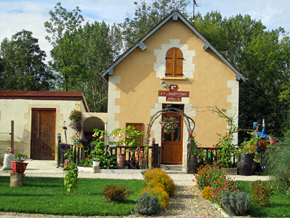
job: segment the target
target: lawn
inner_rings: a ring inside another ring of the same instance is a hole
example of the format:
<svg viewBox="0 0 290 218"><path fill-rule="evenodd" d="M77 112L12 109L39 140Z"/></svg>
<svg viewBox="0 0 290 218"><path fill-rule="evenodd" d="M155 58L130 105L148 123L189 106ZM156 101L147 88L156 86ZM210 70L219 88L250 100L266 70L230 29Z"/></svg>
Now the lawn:
<svg viewBox="0 0 290 218"><path fill-rule="evenodd" d="M25 177L25 186L13 188L10 187L10 177L0 177L0 211L5 212L33 213L42 214L67 215L90 216L112 216L129 215L135 206L135 200L143 187L142 180L124 180L102 179L79 179L77 190L71 195L67 195L64 187L63 186L63 179L59 178L47 178ZM124 185L130 190L135 192L127 198L124 203L107 203L102 193L102 189L106 184L111 184L119 186Z"/></svg>
<svg viewBox="0 0 290 218"><path fill-rule="evenodd" d="M253 202L251 202L250 208L248 212L251 216L252 217L290 217L290 196L285 194L281 194L280 192L276 191L274 192L276 193L269 198L270 202L270 204L269 205L265 207L257 205ZM240 187L243 187L243 191L250 193L249 182L244 181L240 181L239 184Z"/></svg>

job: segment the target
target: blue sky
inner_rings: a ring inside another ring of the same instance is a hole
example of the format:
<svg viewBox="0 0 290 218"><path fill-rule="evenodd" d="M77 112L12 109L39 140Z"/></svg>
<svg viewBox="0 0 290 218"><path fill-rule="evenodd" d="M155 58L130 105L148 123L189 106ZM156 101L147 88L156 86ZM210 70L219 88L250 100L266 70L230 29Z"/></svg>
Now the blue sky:
<svg viewBox="0 0 290 218"><path fill-rule="evenodd" d="M0 41L1 43L6 36L9 40L13 34L23 29L32 31L34 37L39 39L39 43L42 50L45 50L49 59L49 52L51 48L50 44L45 39L46 32L43 23L50 19L48 12L53 9L55 5L58 1L48 0L0 0ZM290 32L290 0L196 0L198 4L195 11L204 15L208 12L217 11L221 12L222 16L227 18L239 14L243 15L248 14L255 20L261 20L268 30L275 29L279 27L284 27L287 32ZM78 5L82 11L85 21L93 22L95 20L100 21L104 21L110 24L122 22L126 16L126 14L133 15L135 7L134 2L135 1L140 3L140 0L63 0L61 2L63 7L71 11ZM192 14L192 2L188 8L188 13ZM151 2L151 0L146 0L146 2Z"/></svg>

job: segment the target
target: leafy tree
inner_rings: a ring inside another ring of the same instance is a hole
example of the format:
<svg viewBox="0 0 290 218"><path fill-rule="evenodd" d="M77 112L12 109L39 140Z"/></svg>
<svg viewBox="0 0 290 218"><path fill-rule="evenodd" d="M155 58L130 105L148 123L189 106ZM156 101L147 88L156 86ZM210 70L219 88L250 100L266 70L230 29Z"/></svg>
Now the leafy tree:
<svg viewBox="0 0 290 218"><path fill-rule="evenodd" d="M149 31L169 14L170 14L173 9L177 9L187 17L186 8L189 4L189 0L153 0L149 4L142 0L140 5L136 2L133 3L137 6L134 13L134 17L132 19L128 13L124 22L120 25L123 30L123 37L125 41L125 47L128 48L134 44L138 40Z"/></svg>
<svg viewBox="0 0 290 218"><path fill-rule="evenodd" d="M107 109L107 82L100 74L113 60L118 54L118 52L121 48L121 33L119 27L115 25L110 26L103 23L95 22L91 24L88 22L82 26L83 18L80 13L81 11L78 7L72 12L68 12L65 8L61 6L61 3L57 3L54 11L48 12L51 16L50 20L45 23L46 31L50 34L46 38L53 46L51 53L53 60L50 64L53 69L58 73L58 89L68 91L80 91L84 92L90 110L94 111L105 112Z"/></svg>
<svg viewBox="0 0 290 218"><path fill-rule="evenodd" d="M89 108L94 111L106 112L107 108L107 103L108 89L107 82L100 74L113 60L117 56L121 46L121 40L120 31L118 27L114 25L111 27L104 22L95 22L91 24L87 22L84 26L79 29L78 34L79 39L83 47L85 48L81 56L81 61L84 68L84 73L87 78L83 82L83 90L87 100Z"/></svg>
<svg viewBox="0 0 290 218"><path fill-rule="evenodd" d="M12 90L33 91L48 90L52 89L54 84L53 81L54 77L52 72L48 70L47 65L43 62L46 56L45 52L41 50L38 44L38 39L32 37L32 32L25 30L21 30L23 31L17 32L9 41L6 37L1 43L0 60L0 76L1 80L0 89L3 90Z"/></svg>
<svg viewBox="0 0 290 218"><path fill-rule="evenodd" d="M81 63L79 58L82 52L83 48L77 36L77 30L83 21L83 17L79 13L82 11L77 7L71 13L64 8L59 1L54 8L54 11L49 11L51 18L44 23L46 30L49 35L46 36L46 39L50 42L53 47L51 54L53 61L49 62L49 63L53 70L57 72L58 76L58 89L69 91L81 91L79 84L82 79L82 74L81 72L83 67Z"/></svg>

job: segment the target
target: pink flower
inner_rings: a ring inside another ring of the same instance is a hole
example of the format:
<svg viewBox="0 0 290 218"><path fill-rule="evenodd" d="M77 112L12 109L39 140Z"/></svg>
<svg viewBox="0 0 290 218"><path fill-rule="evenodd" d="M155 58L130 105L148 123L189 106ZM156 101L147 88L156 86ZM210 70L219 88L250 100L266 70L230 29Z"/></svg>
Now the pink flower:
<svg viewBox="0 0 290 218"><path fill-rule="evenodd" d="M94 135L93 133L92 137L96 137L95 133Z"/></svg>

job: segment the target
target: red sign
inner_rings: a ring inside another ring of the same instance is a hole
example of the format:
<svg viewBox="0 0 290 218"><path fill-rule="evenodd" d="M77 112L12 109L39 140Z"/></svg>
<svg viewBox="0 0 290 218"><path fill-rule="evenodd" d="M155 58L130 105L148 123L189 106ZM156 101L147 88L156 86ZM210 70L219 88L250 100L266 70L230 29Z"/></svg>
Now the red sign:
<svg viewBox="0 0 290 218"><path fill-rule="evenodd" d="M178 85L171 85L169 86L170 90L171 91L163 91L159 90L158 95L159 96L164 96L166 97L166 101L176 101L180 102L182 101L182 97L189 97L189 91L176 91L179 89Z"/></svg>

